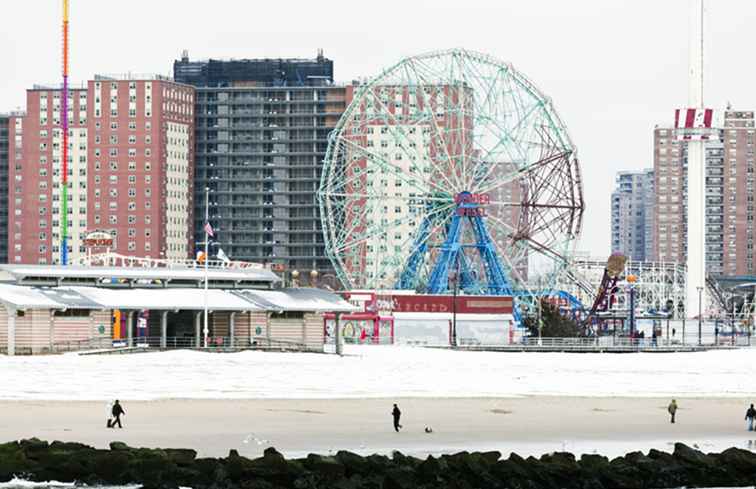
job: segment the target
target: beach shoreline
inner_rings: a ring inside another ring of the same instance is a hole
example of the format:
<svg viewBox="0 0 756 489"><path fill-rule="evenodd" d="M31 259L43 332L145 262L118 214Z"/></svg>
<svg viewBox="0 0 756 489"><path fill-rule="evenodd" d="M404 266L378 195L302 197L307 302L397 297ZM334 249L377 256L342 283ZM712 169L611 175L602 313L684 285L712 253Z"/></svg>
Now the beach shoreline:
<svg viewBox="0 0 756 489"><path fill-rule="evenodd" d="M674 442L683 442L707 452L720 451L731 446L756 450L756 432L746 432L743 417L750 399L720 398L678 398L677 423L671 425L666 409L669 398L526 396L514 398L406 398L384 399L212 400L171 399L150 401L122 401L127 414L123 419L124 429L106 429L107 403L99 401L0 401L0 442L33 437L50 440L75 441L102 448L117 440L136 447L193 448L200 456L225 457L231 448L248 457L259 457L265 448L272 446L288 457L300 457L310 453L330 454L342 449L364 454L377 453L389 454L394 450L417 456L468 451L498 450L506 457L511 451L523 456L559 451L603 454L611 457L637 450L657 449L671 451ZM391 407L395 401L401 409L403 430L396 434L391 425ZM425 433L425 426L434 431Z"/></svg>

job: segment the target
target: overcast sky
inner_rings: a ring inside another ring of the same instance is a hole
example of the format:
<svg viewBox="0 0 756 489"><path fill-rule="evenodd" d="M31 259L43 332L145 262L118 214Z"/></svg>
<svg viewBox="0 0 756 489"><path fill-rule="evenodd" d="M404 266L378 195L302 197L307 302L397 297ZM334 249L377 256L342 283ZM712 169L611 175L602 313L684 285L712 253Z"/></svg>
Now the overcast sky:
<svg viewBox="0 0 756 489"><path fill-rule="evenodd" d="M674 109L687 103L687 81L689 0L382 0L378 1L296 0L269 2L234 0L126 0L71 0L71 79L84 82L96 73L171 73L172 62L186 48L191 58L226 57L313 57L320 46L334 62L335 78L346 83L356 77L373 75L405 56L456 46L484 52L511 63L551 97L579 150L586 198L585 224L580 249L602 257L610 253L610 223L609 202L615 171L652 167L652 130L655 124L670 124ZM60 0L26 0L19 2L4 1L0 13L0 113L24 107L26 89L36 83L52 83L60 80ZM723 108L729 100L735 108L756 109L756 63L752 54L756 21L756 0L706 0L706 105Z"/></svg>

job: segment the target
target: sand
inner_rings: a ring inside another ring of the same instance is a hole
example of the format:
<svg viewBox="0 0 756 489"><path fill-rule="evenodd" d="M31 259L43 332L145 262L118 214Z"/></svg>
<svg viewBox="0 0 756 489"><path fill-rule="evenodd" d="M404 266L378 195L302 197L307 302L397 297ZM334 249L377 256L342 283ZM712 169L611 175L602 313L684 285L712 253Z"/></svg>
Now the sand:
<svg viewBox="0 0 756 489"><path fill-rule="evenodd" d="M105 402L0 401L0 440L5 441L35 436L47 440L77 441L106 448L110 441L119 440L133 446L195 448L201 456L225 456L232 447L248 457L259 456L267 446L274 446L288 456L302 456L310 452L326 454L342 449L363 453L389 453L396 449L418 456L469 450L500 450L506 455L513 450L522 455L537 455L557 450L567 450L579 453L601 453L612 457L632 450L655 448L670 450L675 441L697 444L703 451L718 451L728 446L756 449L756 433L745 431L744 415L747 399L679 399L678 423L670 425L666 408L669 399L627 398L528 397L512 399L397 399L403 413L401 433L393 432L390 413L394 400L168 400L125 403L124 429L107 429ZM424 432L426 425L434 430L430 435Z"/></svg>

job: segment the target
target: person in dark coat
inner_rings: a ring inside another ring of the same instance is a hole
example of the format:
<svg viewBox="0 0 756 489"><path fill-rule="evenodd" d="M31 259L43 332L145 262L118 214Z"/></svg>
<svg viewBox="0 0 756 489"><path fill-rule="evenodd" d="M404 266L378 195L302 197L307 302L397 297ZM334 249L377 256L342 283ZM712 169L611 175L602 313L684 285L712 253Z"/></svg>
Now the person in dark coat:
<svg viewBox="0 0 756 489"><path fill-rule="evenodd" d="M754 431L754 421L756 418L756 409L754 409L754 404L751 404L749 409L747 410L746 414L745 419L747 422L747 430L750 431Z"/></svg>
<svg viewBox="0 0 756 489"><path fill-rule="evenodd" d="M119 428L122 428L120 417L121 415L125 415L125 412L121 405L120 406L119 400L115 400L115 402L112 408L112 415L114 419L111 425L112 428L115 428L116 424L117 424Z"/></svg>
<svg viewBox="0 0 756 489"><path fill-rule="evenodd" d="M675 422L675 418L676 412L678 409L678 407L675 399L673 399L669 405L668 407L668 411L671 416L671 419L670 421L673 425Z"/></svg>
<svg viewBox="0 0 756 489"><path fill-rule="evenodd" d="M402 427L400 423L401 412L398 407L396 403L395 405L394 403L392 412L394 428L396 432L399 432L400 428Z"/></svg>

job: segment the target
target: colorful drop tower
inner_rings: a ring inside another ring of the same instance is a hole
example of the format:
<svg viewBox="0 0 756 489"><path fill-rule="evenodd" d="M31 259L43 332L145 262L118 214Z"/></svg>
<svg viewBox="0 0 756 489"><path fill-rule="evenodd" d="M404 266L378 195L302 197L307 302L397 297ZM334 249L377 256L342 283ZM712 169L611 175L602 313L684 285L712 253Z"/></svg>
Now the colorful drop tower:
<svg viewBox="0 0 756 489"><path fill-rule="evenodd" d="M61 121L62 127L62 195L61 246L60 250L61 256L61 265L68 265L68 132L68 74L69 76L68 49L69 11L69 4L68 0L63 0L63 15L62 32L63 56L62 73L63 77L62 94L62 105L61 103L62 115Z"/></svg>

